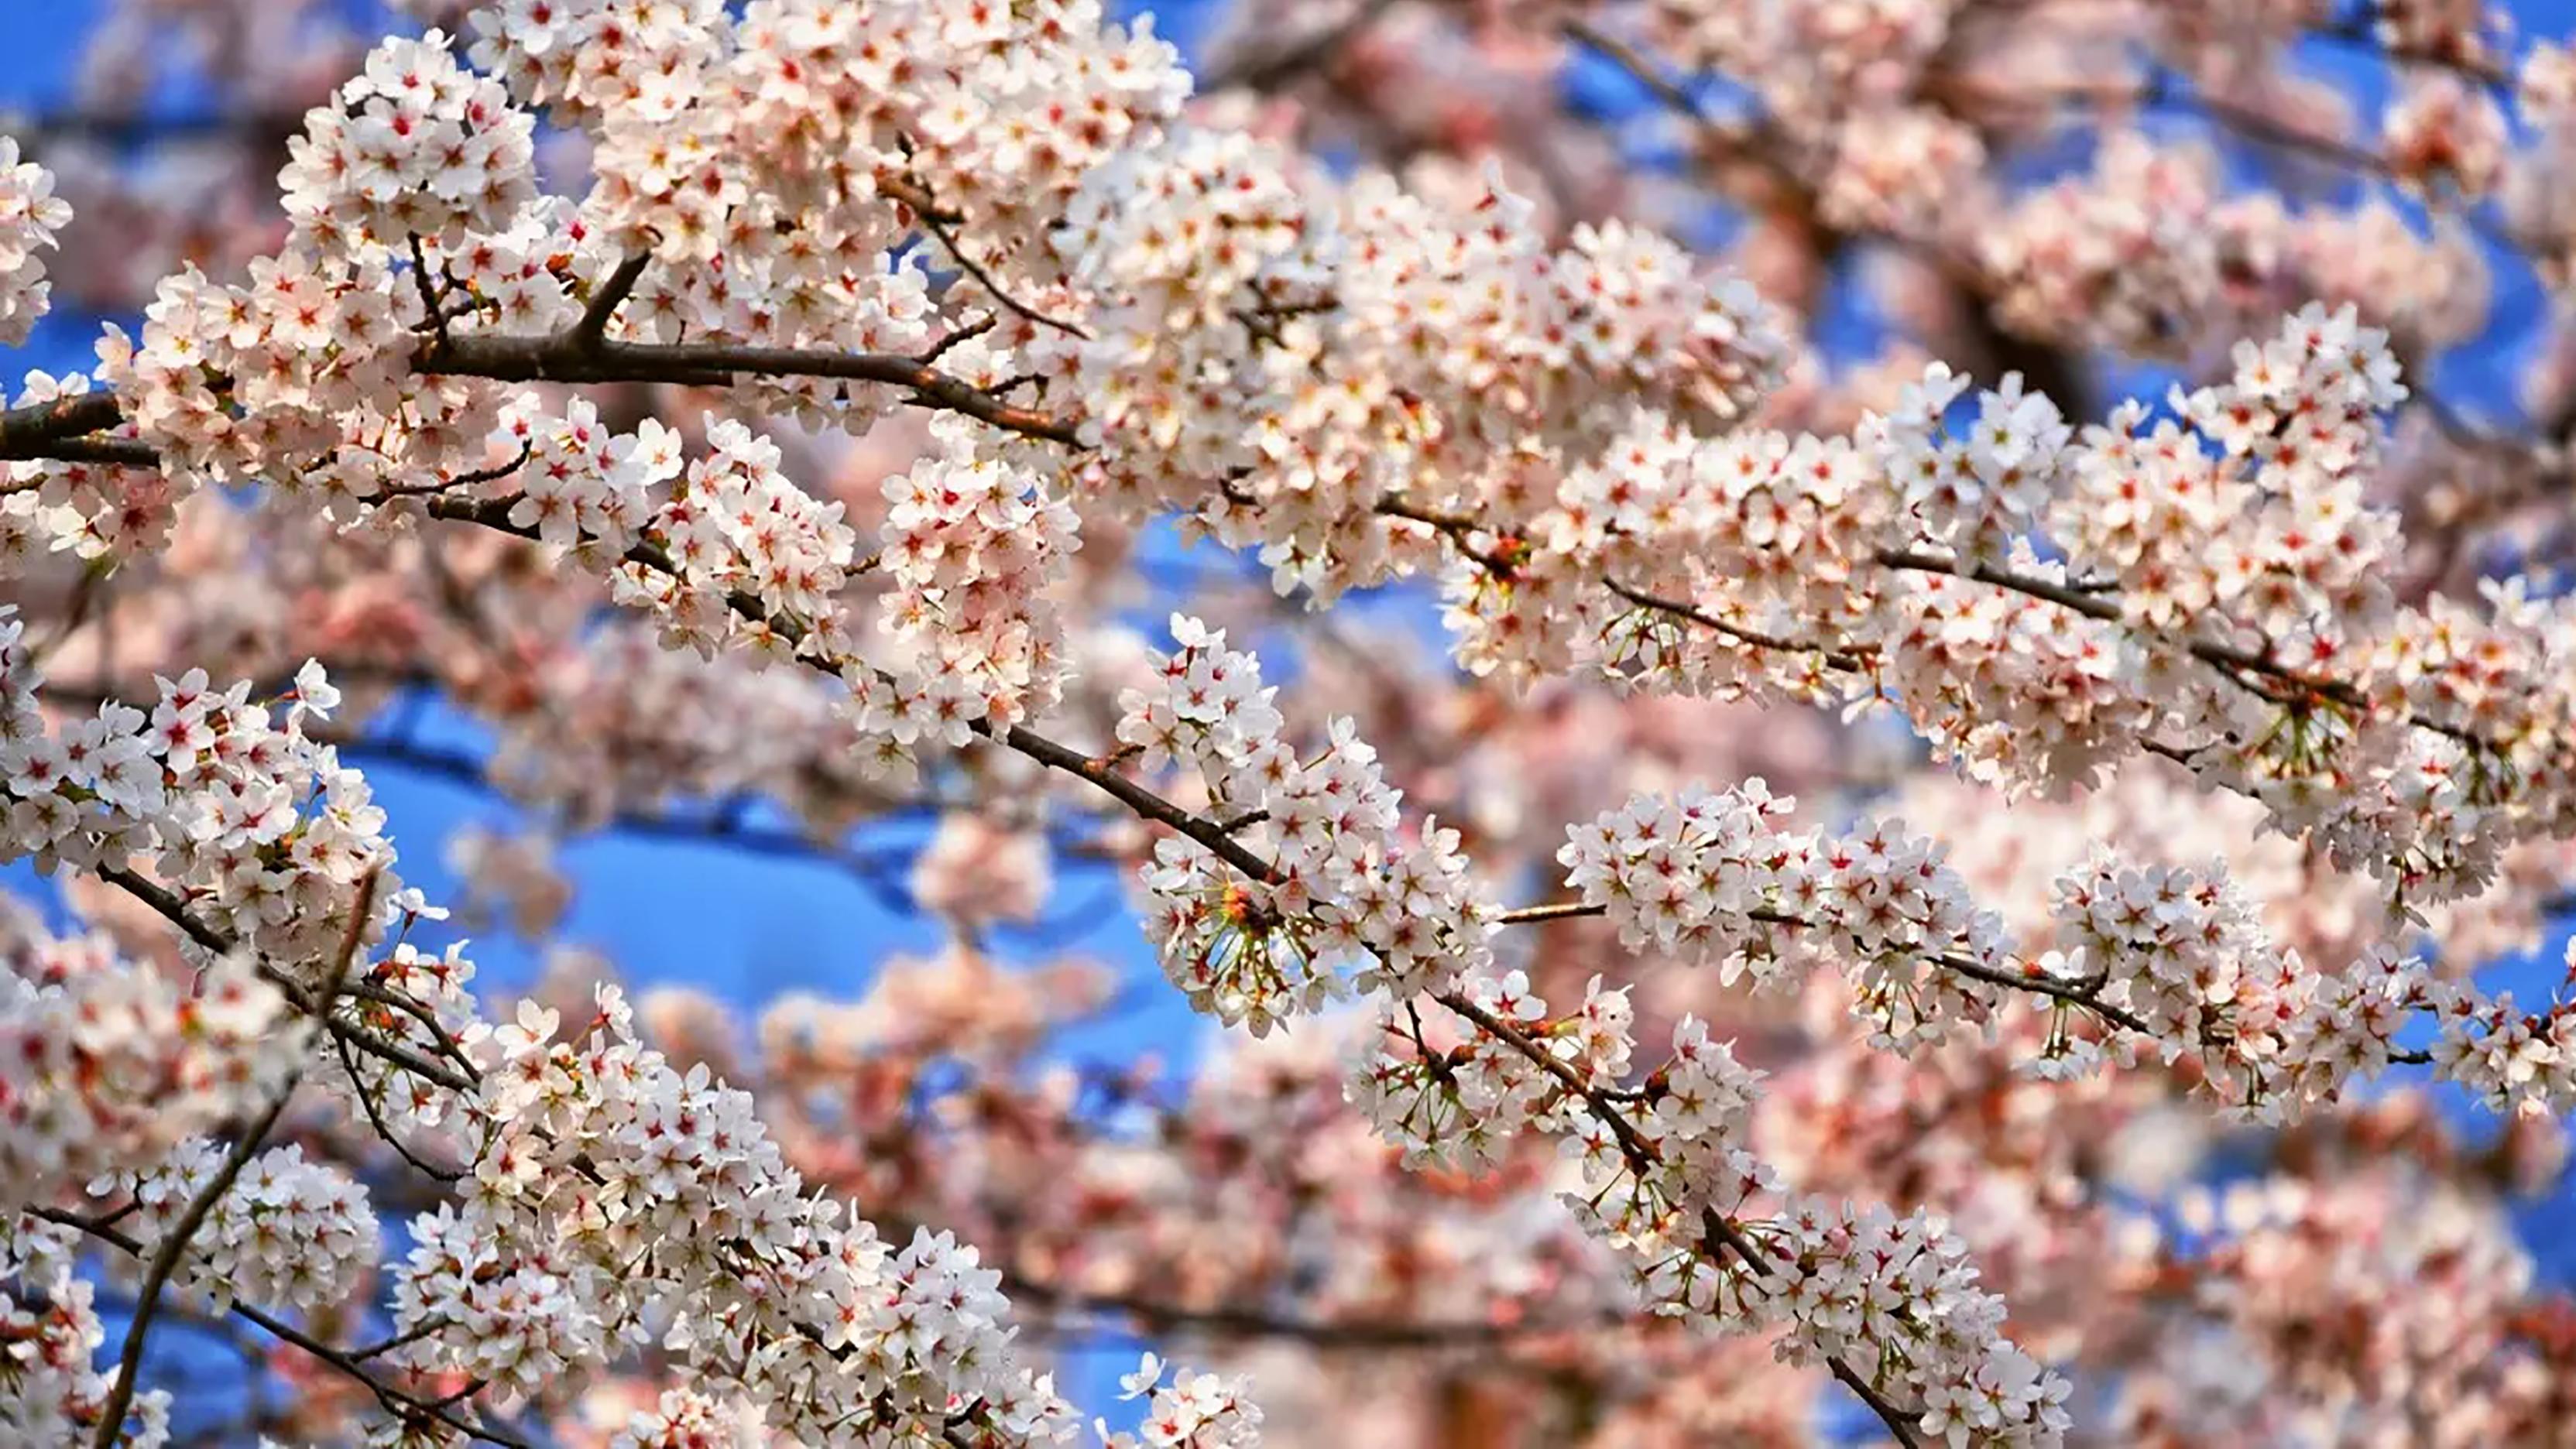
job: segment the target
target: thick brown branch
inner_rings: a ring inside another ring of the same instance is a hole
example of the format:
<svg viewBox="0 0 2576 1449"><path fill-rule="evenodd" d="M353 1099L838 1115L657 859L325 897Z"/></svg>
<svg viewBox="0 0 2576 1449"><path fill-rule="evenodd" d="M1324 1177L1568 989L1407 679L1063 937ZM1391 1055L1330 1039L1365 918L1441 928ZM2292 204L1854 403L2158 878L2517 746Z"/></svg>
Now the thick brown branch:
<svg viewBox="0 0 2576 1449"><path fill-rule="evenodd" d="M50 450L52 445L114 427L122 420L121 407L114 393L94 392L0 411L0 458L13 459L59 456Z"/></svg>
<svg viewBox="0 0 2576 1449"><path fill-rule="evenodd" d="M108 464L142 468L157 468L161 462L159 453L148 444L139 440L85 435L46 442L40 445L44 459L64 462Z"/></svg>

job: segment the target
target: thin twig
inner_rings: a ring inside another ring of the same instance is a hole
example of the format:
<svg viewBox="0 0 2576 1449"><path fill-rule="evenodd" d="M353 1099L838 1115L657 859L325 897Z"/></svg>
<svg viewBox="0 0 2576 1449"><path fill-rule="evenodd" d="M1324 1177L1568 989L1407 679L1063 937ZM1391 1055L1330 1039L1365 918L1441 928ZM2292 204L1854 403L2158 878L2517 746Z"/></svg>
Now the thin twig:
<svg viewBox="0 0 2576 1449"><path fill-rule="evenodd" d="M516 472L527 463L533 452L533 443L523 443L517 455L508 462L472 471L427 484L400 485L381 488L367 501L406 497L431 496L500 480Z"/></svg>
<svg viewBox="0 0 2576 1449"><path fill-rule="evenodd" d="M404 1418L427 1418L472 1439L514 1449L531 1449L525 1440L462 1420L424 1400L384 1382L363 1366L363 1361L427 1336L445 1325L436 1320L398 1338L353 1353L333 1347L257 1307L236 1300L230 1312L365 1386L388 1412ZM42 1207L31 1210L37 1217L74 1230L138 1259L144 1255L144 1244L113 1227L111 1219L87 1217Z"/></svg>
<svg viewBox="0 0 2576 1449"><path fill-rule="evenodd" d="M452 1183L462 1180L467 1174L463 1169L443 1169L424 1160L398 1138L383 1116L380 1107L360 1076L358 1063L346 1039L334 1038L334 1046L351 1081L353 1091L371 1125L379 1137L416 1170L438 1181Z"/></svg>
<svg viewBox="0 0 2576 1449"><path fill-rule="evenodd" d="M1584 20L1570 19L1560 22L1559 31L1566 38L1599 54L1649 91L1662 105L1687 119L1704 126L1711 124L1705 113L1685 90L1665 76L1659 67L1641 51Z"/></svg>
<svg viewBox="0 0 2576 1449"><path fill-rule="evenodd" d="M119 1442L134 1393L147 1336L158 1311L160 1295L191 1240L258 1150L288 1105L304 1072L300 1063L287 1074L262 1113L236 1137L213 1174L187 1202L176 1222L153 1250L138 1290L138 1301L120 1352L117 1371L102 1410L91 1449L111 1449ZM382 868L376 866L362 876L339 951L320 998L320 1012L326 1017L358 950Z"/></svg>
<svg viewBox="0 0 2576 1449"><path fill-rule="evenodd" d="M291 1098L300 1070L275 1093L261 1115L238 1134L214 1173L187 1202L178 1220L158 1245L148 1261L114 1375L92 1442L92 1449L112 1449L122 1437L125 1419L133 1398L146 1339L158 1311L160 1294L192 1237L265 1140Z"/></svg>
<svg viewBox="0 0 2576 1449"><path fill-rule="evenodd" d="M470 376L499 381L576 383L657 382L719 387L741 376L832 378L902 388L915 405L961 413L1000 429L1078 449L1085 447L1077 420L1015 405L962 379L904 355L703 343L645 344L606 340L582 348L570 331L544 335L476 335L449 339L426 348L413 362L416 375ZM0 462L65 457L141 466L145 450L124 440L88 438L123 422L115 394L99 393L0 411Z"/></svg>
<svg viewBox="0 0 2576 1449"><path fill-rule="evenodd" d="M429 264L420 238L415 232L407 237L416 288L424 310L425 322L440 343L444 344L449 340L448 319L432 283Z"/></svg>
<svg viewBox="0 0 2576 1449"><path fill-rule="evenodd" d="M346 1356L351 1362L361 1362L384 1355L436 1335L447 1326L446 1320L433 1315L408 1330L363 1348L348 1350Z"/></svg>
<svg viewBox="0 0 2576 1449"><path fill-rule="evenodd" d="M1578 901L1568 901L1524 907L1506 911L1493 918L1495 925L1531 924L1568 919L1603 916L1607 908Z"/></svg>
<svg viewBox="0 0 2576 1449"><path fill-rule="evenodd" d="M473 376L502 381L576 383L682 381L695 384L715 384L736 376L817 377L886 384L904 389L920 404L961 413L1004 430L1071 446L1082 446L1075 421L1009 405L969 383L903 355L708 343L639 344L606 339L585 350L572 347L559 335L525 336L482 335L459 338L418 358L414 370L425 375Z"/></svg>
<svg viewBox="0 0 2576 1449"><path fill-rule="evenodd" d="M1826 1359L1830 1371L1883 1422L1900 1445L1908 1449L1920 1449L1921 1442L1915 1430L1921 1415L1898 1409L1864 1377L1837 1356ZM1756 1272L1767 1275L1771 1267L1769 1253L1712 1208L1702 1208L1702 1233L1733 1252Z"/></svg>
<svg viewBox="0 0 2576 1449"><path fill-rule="evenodd" d="M468 1077L427 1058L402 1043L384 1039L366 1029L315 1009L303 987L269 962L255 962L255 971L286 994L301 1012L318 1017L325 1029L365 1052L435 1084L459 1092L472 1092L476 1084ZM119 888L176 925L199 947L218 956L233 954L238 944L197 918L178 895L124 866L104 866L95 871L99 878ZM349 988L346 994L365 1000L397 1004L387 999L399 993L381 993L363 983Z"/></svg>
<svg viewBox="0 0 2576 1449"><path fill-rule="evenodd" d="M997 318L986 315L966 325L952 329L916 357L925 366L934 364L950 350L959 344L990 332L997 324Z"/></svg>
<svg viewBox="0 0 2576 1449"><path fill-rule="evenodd" d="M1642 1178L1662 1160L1606 1092L1587 1083L1581 1073L1515 1025L1489 1011L1461 992L1452 990L1434 997L1440 1004L1468 1020L1559 1081L1609 1127L1632 1171ZM1919 1449L1919 1442L1912 1434L1913 1417L1890 1404L1836 1356L1826 1356L1835 1376L1856 1389L1902 1444ZM1720 1237L1742 1242L1733 1225L1712 1212Z"/></svg>
<svg viewBox="0 0 2576 1449"><path fill-rule="evenodd" d="M1878 564L1889 569L1948 575L2020 593L2101 621L2126 625L2123 608L2117 596L2085 592L2044 579L1914 551L1890 549L1876 554ZM2345 681L2306 674L2281 662L2270 654L2200 639L2172 640L2202 662L2272 678L2306 693L2356 711L2369 709L2369 701L2356 687ZM2466 728L2410 713L2408 723L2493 751L2498 747Z"/></svg>
<svg viewBox="0 0 2576 1449"><path fill-rule="evenodd" d="M968 253L948 224L927 213L920 213L921 223L941 244L962 270L1005 308L1026 320L1086 341L1091 340L1091 334L1082 328L1042 312L1022 302L1001 286L979 262Z"/></svg>
<svg viewBox="0 0 2576 1449"><path fill-rule="evenodd" d="M2451 71L2496 92L2500 96L2510 96L2515 81L2510 70L2491 61L2453 54L2406 50L2383 44L2367 13L2332 24L2311 27L2308 33L2317 38L2374 54L2394 66L2423 66Z"/></svg>

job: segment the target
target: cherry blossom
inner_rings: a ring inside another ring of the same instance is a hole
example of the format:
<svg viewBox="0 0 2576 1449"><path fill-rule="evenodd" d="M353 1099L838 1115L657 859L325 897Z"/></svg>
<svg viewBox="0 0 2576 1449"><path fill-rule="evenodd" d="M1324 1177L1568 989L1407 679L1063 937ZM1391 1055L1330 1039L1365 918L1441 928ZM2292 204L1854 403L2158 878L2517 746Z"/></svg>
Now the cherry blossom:
<svg viewBox="0 0 2576 1449"><path fill-rule="evenodd" d="M16 140L0 137L0 341L12 345L23 342L50 304L42 251L59 245L58 234L72 215L68 203L53 195L53 177L44 168L23 160Z"/></svg>
<svg viewBox="0 0 2576 1449"><path fill-rule="evenodd" d="M1355 6L1204 102L1174 48L1089 1L518 0L422 6L423 34L361 39L293 93L272 236L150 271L84 371L30 373L1 414L1 846L82 897L75 930L9 924L0 1047L37 1070L0 1088L0 1325L30 1441L158 1442L173 1404L143 1368L163 1296L294 1349L320 1433L384 1443L516 1442L520 1416L585 1443L1039 1443L1080 1434L1036 1324L1509 1343L1504 1376L1613 1396L1605 1443L1793 1429L1777 1399L1837 1385L1900 1444L2062 1444L2078 1433L2331 1437L2448 1415L2503 1443L2550 1422L2529 1364L2567 1357L2493 1202L2576 1098L2576 1008L2483 984L2455 954L2528 943L2576 833L2576 605L2536 567L2410 578L2555 465L2448 412L2433 355L2478 330L2487 196L2557 285L2564 53L2513 54L2480 6L2389 4L2339 34L2301 7L2116 7L2081 36L2053 3L2005 37L1979 6L1936 2L1489 6L1470 53L1523 77L1579 48L1629 71L1687 141L1690 179L1761 199L1756 231L1968 293L1981 340L1836 371L1794 257L1695 252L1679 209L1592 207L1516 142L1319 130L1371 98L1271 107L1243 93L1368 60L1382 9L1436 46L1468 32L1438 7ZM546 833L647 826L828 865L940 920L941 950L890 964L862 1000L782 999L742 1038L700 991L626 994L606 956L551 938L534 988L497 994L401 863L366 755L435 756L393 721L434 688L501 742L453 772L532 811L539 835L458 841L468 915L550 937L565 915ZM1055 879L1117 866L1166 981L1219 1035L1186 1084L1048 1059L1041 1041L1108 1000L1096 969L1002 972L987 938L1040 930ZM1233 1361L1172 1373L1149 1354L1122 1447L1348 1435L1311 1367L1277 1400ZM2444 217L2243 192L2215 147L2133 122L2170 106L2412 190ZM2269 1130L2282 1183L2188 1245L2119 1221L2125 1192L2176 1196L2225 1122ZM0 159L0 338L26 335L74 218L14 147ZM2368 141L2339 141L2272 61L2301 31L2372 47L2402 74ZM2500 1119L2499 1169L2425 1129L2412 1176L2370 1165L2410 1100L2374 1084L2401 1062L2466 1088ZM2315 1314L2450 1281L2475 1264L2477 1332L2434 1303L2318 1371L2297 1346ZM1439 600L1453 675L1335 631L1373 590ZM1259 571L1177 606L1136 584L1166 528ZM1708 725L1733 706L1816 742L1793 800ZM2088 164L2039 186L2011 173L2037 113L2094 112ZM2163 358L2181 379L2158 396L2102 405L2074 348ZM1729 115L1639 52L1747 79ZM2342 1371L2397 1360L2459 1394L2350 1388ZM1909 826L1872 771L1919 748L1948 778L1910 782ZM93 1284L135 1285L111 1368ZM2068 1264L2123 1241L2100 1303ZM854 835L892 821L917 837L893 856ZM2470 458L2494 485L2421 481Z"/></svg>

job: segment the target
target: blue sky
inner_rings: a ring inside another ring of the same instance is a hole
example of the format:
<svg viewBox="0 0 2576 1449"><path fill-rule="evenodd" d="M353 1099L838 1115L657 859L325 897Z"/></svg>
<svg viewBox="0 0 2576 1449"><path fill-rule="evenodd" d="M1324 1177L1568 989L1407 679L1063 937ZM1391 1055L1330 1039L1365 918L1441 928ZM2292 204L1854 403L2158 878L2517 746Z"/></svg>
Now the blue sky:
<svg viewBox="0 0 2576 1449"><path fill-rule="evenodd" d="M890 913L861 885L826 865L782 861L675 841L612 835L572 842L561 857L580 888L562 938L605 950L632 983L685 983L746 1003L792 988L854 996L885 956L936 948L939 933L924 921ZM1148 1050L1185 1061L1202 1028L1175 992L1166 989L1124 908L1092 911L1078 934L1059 934L1052 944L1093 954L1147 985L1116 1018L1067 1037L1065 1050L1090 1059L1124 1060ZM442 843L469 822L511 827L519 817L489 793L361 757L391 814L408 876L439 900L456 895L439 856ZM92 0L12 0L0 34L0 111L42 109L62 94L69 61L96 8ZM2450 396L2474 409L2510 414L2512 376L2533 343L2540 300L2526 273L2509 263L2492 333L2445 363L2441 380ZM2528 1216L2530 1236L2553 1276L2576 1279L2576 1196L2564 1193ZM431 704L422 711L422 743L480 752L490 742L471 720ZM45 333L17 361L27 366L77 364L85 347L86 322L70 319ZM1585 66L1568 79L1577 96L1608 111L1634 104L1634 88L1606 68ZM494 982L525 981L533 962L522 942L485 938L471 951ZM2529 33L2562 36L2576 27L2576 0L2528 0L2512 7ZM1099 867L1066 866L1056 910L1098 901L1111 882ZM1164 4L1164 31L1187 44L1198 34L1204 3ZM2507 979L2528 979L2524 994L2545 994L2554 971L2529 962L2505 969ZM1833 335L1849 346L1865 344L1872 324L1864 315L1837 318ZM1005 935L995 942L1001 955L1026 959L1032 948ZM24 889L31 880L21 868L0 877ZM2320 65L2347 65L2349 58L2320 51ZM183 84L170 104L186 107Z"/></svg>

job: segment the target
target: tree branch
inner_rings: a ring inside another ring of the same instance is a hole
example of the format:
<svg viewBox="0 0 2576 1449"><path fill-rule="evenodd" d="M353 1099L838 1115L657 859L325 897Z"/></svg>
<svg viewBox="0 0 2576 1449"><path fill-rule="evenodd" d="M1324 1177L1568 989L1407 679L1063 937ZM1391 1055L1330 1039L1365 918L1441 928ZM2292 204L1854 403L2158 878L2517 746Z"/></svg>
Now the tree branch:
<svg viewBox="0 0 2576 1449"><path fill-rule="evenodd" d="M429 349L414 365L422 374L471 376L500 381L578 383L701 380L733 375L831 378L885 384L909 390L921 403L961 413L1009 432L1079 447L1077 424L1033 409L1012 406L958 378L907 356L713 343L643 344L604 340L586 348L572 348L562 336L469 335Z"/></svg>
<svg viewBox="0 0 2576 1449"><path fill-rule="evenodd" d="M316 1008L300 985L272 964L261 960L254 965L259 975L284 992L300 1011L316 1017L324 1029L370 1055L450 1090L471 1093L474 1082L398 1043ZM119 888L179 927L195 944L215 955L228 955L239 949L238 944L194 916L176 894L124 866L101 866L95 873L100 879ZM349 987L344 994L418 1014L426 1010L398 994L361 986Z"/></svg>
<svg viewBox="0 0 2576 1449"><path fill-rule="evenodd" d="M460 1420L441 1407L386 1383L363 1366L363 1361L426 1335L410 1334L354 1352L337 1349L257 1307L236 1301L229 1310L236 1316L367 1387L388 1412L406 1419L428 1419L471 1439L514 1449L531 1449L527 1442L502 1432ZM70 1228L137 1259L144 1256L144 1244L103 1220L41 1207L31 1210L36 1217Z"/></svg>
<svg viewBox="0 0 2576 1449"><path fill-rule="evenodd" d="M630 296L653 259L650 253L640 251L624 258L589 301L582 316L573 326L566 341L570 349L582 352L595 352L604 340L607 326L620 305Z"/></svg>
<svg viewBox="0 0 2576 1449"><path fill-rule="evenodd" d="M1072 447L1084 447L1076 421L1013 404L918 359L899 355L704 343L644 344L599 340L584 347L569 333L540 336L476 335L432 341L414 362L422 375L472 376L498 381L575 383L660 382L719 385L738 376L833 378L904 388L918 404L961 413L1003 430ZM114 393L95 393L0 412L0 461L81 458L137 465L148 462L148 450L128 440L86 436L120 425L123 415Z"/></svg>
<svg viewBox="0 0 2576 1449"><path fill-rule="evenodd" d="M304 1070L300 1062L291 1069L260 1116L238 1134L211 1177L193 1195L149 1259L138 1292L138 1301L122 1346L117 1370L92 1440L92 1449L113 1449L122 1436L148 1334L158 1310L160 1295L192 1238L259 1149L292 1098ZM326 1017L357 954L381 870L372 867L360 880L343 939L319 1000L320 1010Z"/></svg>
<svg viewBox="0 0 2576 1449"><path fill-rule="evenodd" d="M1633 1173L1642 1179L1650 1169L1661 1166L1661 1159L1609 1095L1588 1085L1578 1071L1512 1024L1482 1007L1462 992L1450 991L1432 998L1506 1045L1536 1067L1554 1077L1609 1127ZM1853 1387L1907 1449L1920 1449L1912 1428L1914 1416L1897 1409L1837 1356L1825 1356L1836 1378ZM1710 1209L1704 1209L1703 1224L1722 1240L1738 1246L1745 1243L1735 1226ZM1764 1272L1761 1259L1747 1257L1748 1265Z"/></svg>

